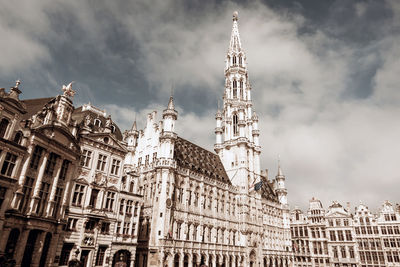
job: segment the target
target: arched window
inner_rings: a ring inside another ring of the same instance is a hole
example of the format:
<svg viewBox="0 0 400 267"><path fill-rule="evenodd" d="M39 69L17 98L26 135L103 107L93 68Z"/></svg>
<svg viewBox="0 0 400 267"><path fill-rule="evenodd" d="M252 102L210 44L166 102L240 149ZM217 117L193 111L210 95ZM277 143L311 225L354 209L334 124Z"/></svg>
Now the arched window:
<svg viewBox="0 0 400 267"><path fill-rule="evenodd" d="M239 56L239 65L242 66L242 58L243 57Z"/></svg>
<svg viewBox="0 0 400 267"><path fill-rule="evenodd" d="M234 136L237 136L238 134L238 118L236 113L234 116L233 114L233 132Z"/></svg>
<svg viewBox="0 0 400 267"><path fill-rule="evenodd" d="M101 125L101 121L99 119L95 119L94 121L94 125L98 127L102 126Z"/></svg>
<svg viewBox="0 0 400 267"><path fill-rule="evenodd" d="M134 189L134 181L131 181L130 184L130 190L128 190L132 193Z"/></svg>
<svg viewBox="0 0 400 267"><path fill-rule="evenodd" d="M5 118L3 118L0 123L0 137L3 137L4 138L7 128L9 124L9 120Z"/></svg>
<svg viewBox="0 0 400 267"><path fill-rule="evenodd" d="M237 98L237 82L235 79L233 82L233 98Z"/></svg>
<svg viewBox="0 0 400 267"><path fill-rule="evenodd" d="M237 64L236 60L236 56L233 56L232 60L233 58L233 65L236 65Z"/></svg>
<svg viewBox="0 0 400 267"><path fill-rule="evenodd" d="M19 131L15 134L14 139L13 141L18 144L21 144L22 138L23 135L21 131Z"/></svg>
<svg viewBox="0 0 400 267"><path fill-rule="evenodd" d="M111 133L114 133L116 129L114 125L112 125L111 128Z"/></svg>

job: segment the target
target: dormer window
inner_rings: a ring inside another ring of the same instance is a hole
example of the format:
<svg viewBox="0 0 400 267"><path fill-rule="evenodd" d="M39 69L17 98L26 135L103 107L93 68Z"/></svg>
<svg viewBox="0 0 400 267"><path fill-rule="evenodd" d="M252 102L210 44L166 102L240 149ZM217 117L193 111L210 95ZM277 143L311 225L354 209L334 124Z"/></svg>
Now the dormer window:
<svg viewBox="0 0 400 267"><path fill-rule="evenodd" d="M111 128L111 133L114 133L116 129L114 125L112 125Z"/></svg>
<svg viewBox="0 0 400 267"><path fill-rule="evenodd" d="M101 120L97 119L94 120L94 125L98 127L101 127Z"/></svg>

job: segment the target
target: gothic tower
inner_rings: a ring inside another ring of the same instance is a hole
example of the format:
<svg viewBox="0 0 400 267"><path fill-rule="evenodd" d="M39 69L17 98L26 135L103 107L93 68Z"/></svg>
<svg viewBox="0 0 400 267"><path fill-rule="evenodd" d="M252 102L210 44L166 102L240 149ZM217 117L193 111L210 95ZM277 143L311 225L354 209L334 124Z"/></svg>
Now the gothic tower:
<svg viewBox="0 0 400 267"><path fill-rule="evenodd" d="M252 110L251 91L246 60L246 56L242 48L238 27L238 12L233 12L233 24L230 42L225 62L225 88L223 98L223 107L222 111L218 110L216 116L216 142L214 149L219 156L232 183L240 188L242 192L246 192L255 182L259 180L260 170L260 155L261 149L259 142L258 117Z"/></svg>

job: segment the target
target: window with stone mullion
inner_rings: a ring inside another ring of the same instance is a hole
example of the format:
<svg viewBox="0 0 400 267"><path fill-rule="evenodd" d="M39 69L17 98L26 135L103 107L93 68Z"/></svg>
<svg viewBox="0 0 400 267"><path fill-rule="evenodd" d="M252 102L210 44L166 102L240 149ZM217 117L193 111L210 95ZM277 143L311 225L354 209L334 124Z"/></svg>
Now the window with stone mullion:
<svg viewBox="0 0 400 267"><path fill-rule="evenodd" d="M47 204L50 185L50 184L46 182L42 182L39 193L39 201L37 206L36 213L38 215L42 215L44 211Z"/></svg>
<svg viewBox="0 0 400 267"><path fill-rule="evenodd" d="M45 169L45 173L51 176L53 174L55 167L58 156L59 157L58 155L54 153L50 153L50 156L47 162L46 168Z"/></svg>
<svg viewBox="0 0 400 267"><path fill-rule="evenodd" d="M11 177L16 163L17 156L11 153L7 152L3 165L1 170L1 174L7 176Z"/></svg>

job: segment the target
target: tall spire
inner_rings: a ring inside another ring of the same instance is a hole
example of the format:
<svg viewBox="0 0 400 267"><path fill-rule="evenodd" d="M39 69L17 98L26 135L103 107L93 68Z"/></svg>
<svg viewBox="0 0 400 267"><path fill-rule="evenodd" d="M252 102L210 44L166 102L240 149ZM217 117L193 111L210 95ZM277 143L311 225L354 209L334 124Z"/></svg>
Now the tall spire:
<svg viewBox="0 0 400 267"><path fill-rule="evenodd" d="M238 26L238 13L236 10L233 14L233 24L230 42L229 48L229 52L239 52L242 50Z"/></svg>
<svg viewBox="0 0 400 267"><path fill-rule="evenodd" d="M226 171L233 185L238 186L242 192L246 192L261 173L260 168L260 158L261 148L259 144L259 138L258 121L257 117L252 117L251 87L248 78L248 71L246 61L246 56L242 48L241 43L238 26L238 11L233 12L233 25L228 49L225 60L225 81L222 110L217 112L216 117L216 126L215 130L216 138L215 151L220 156Z"/></svg>

